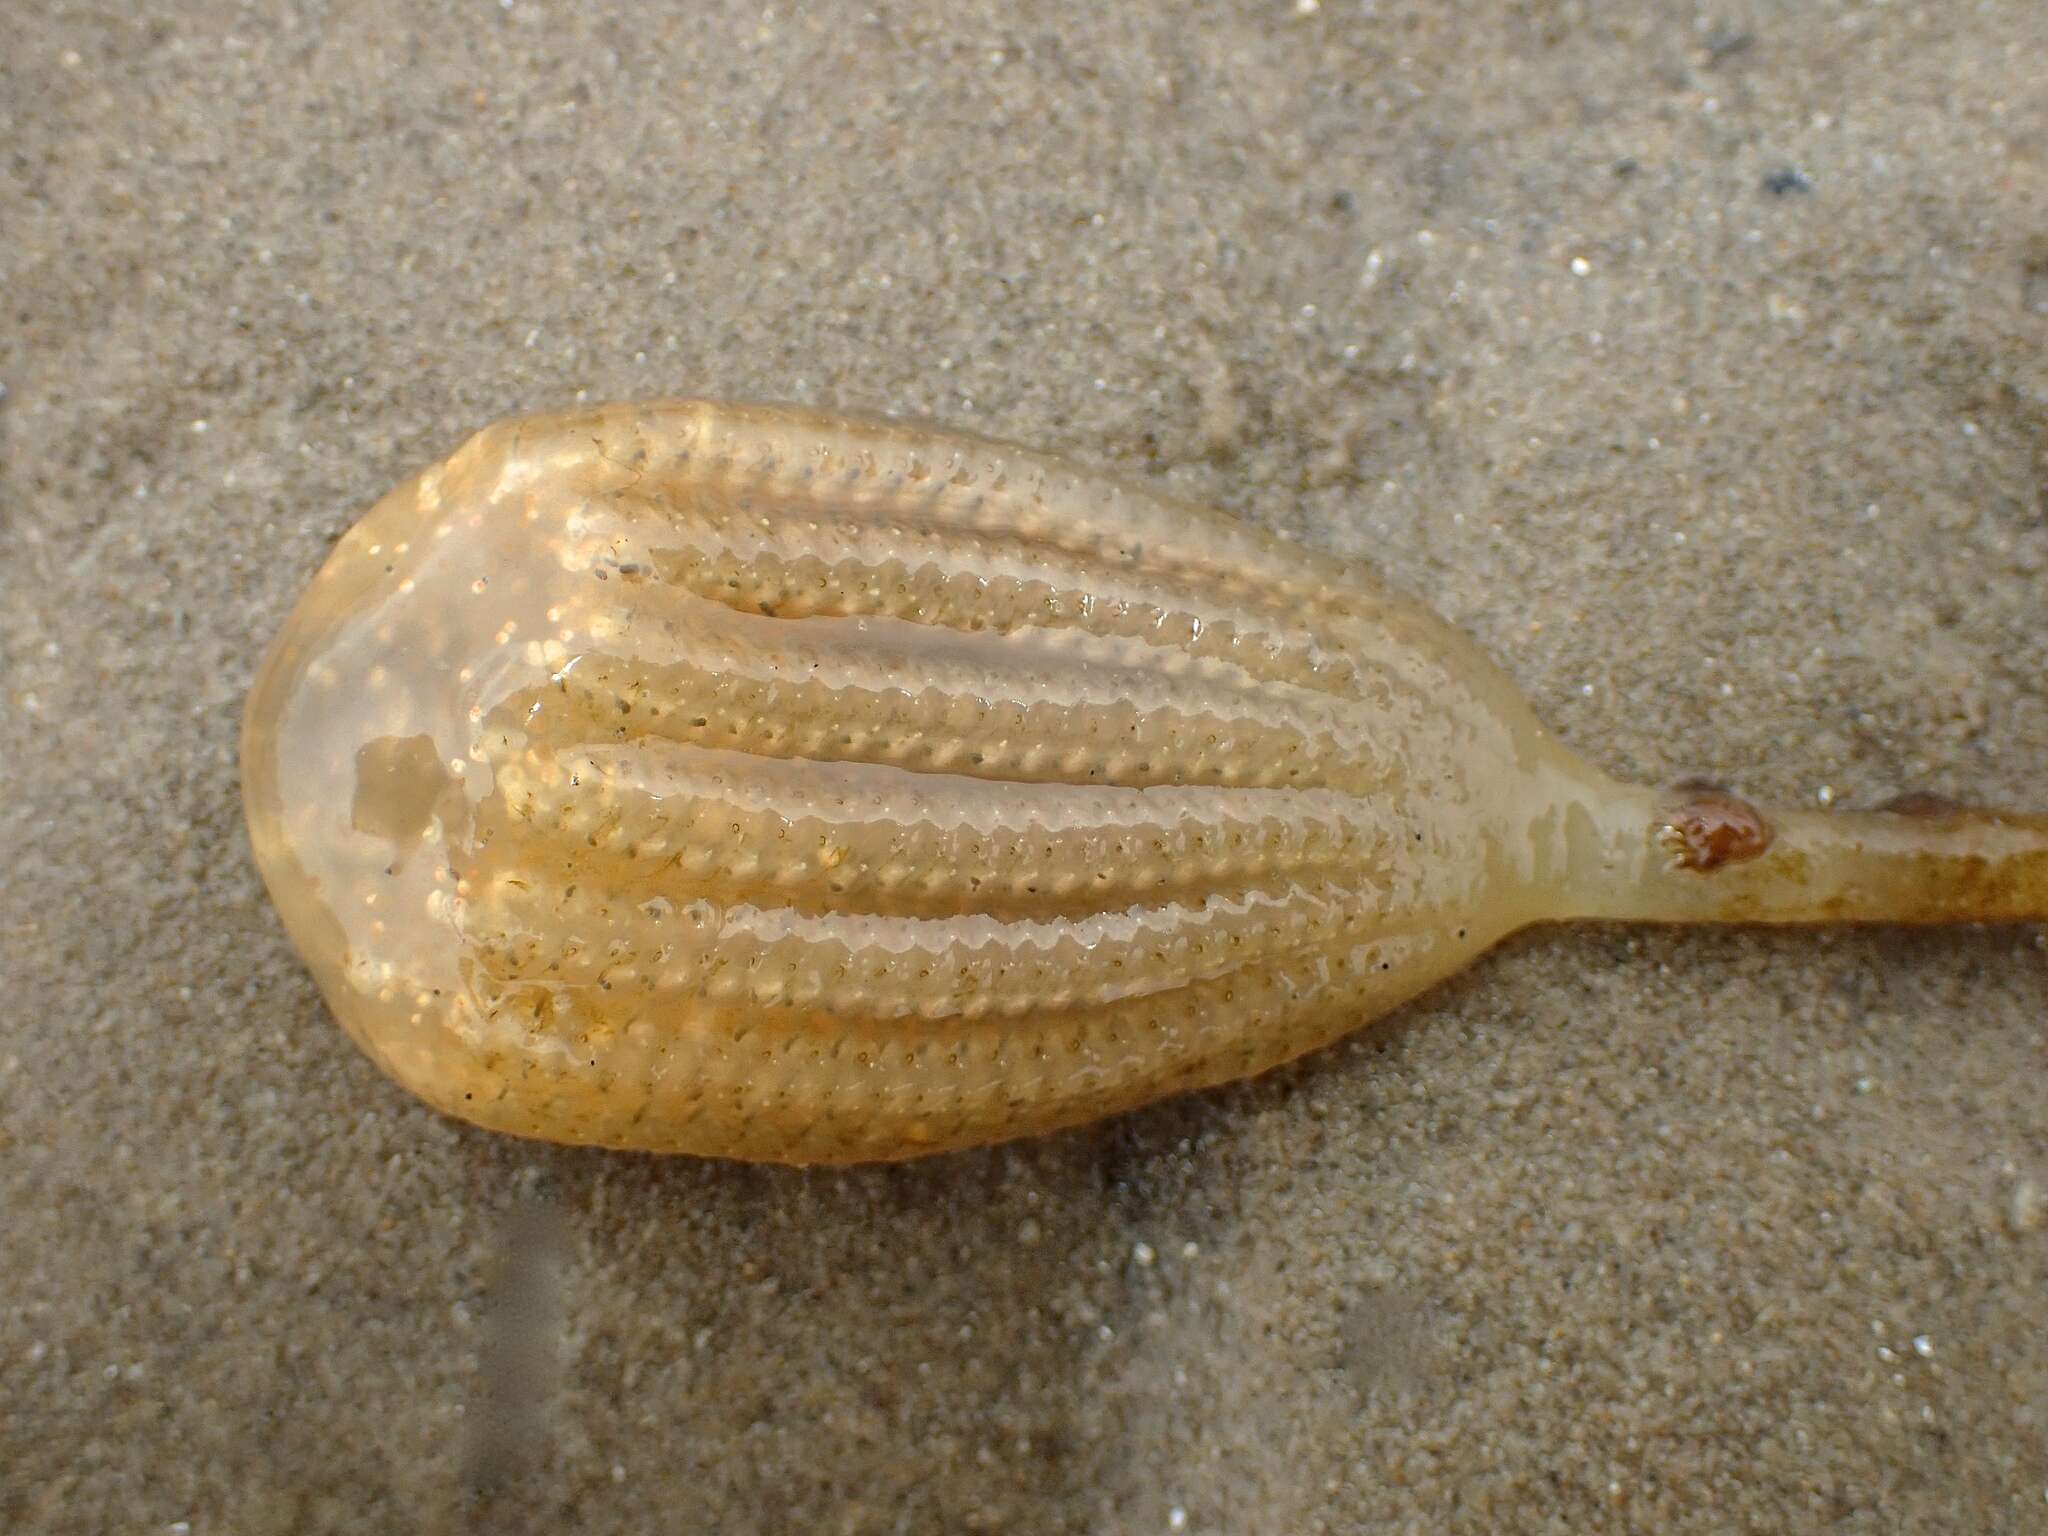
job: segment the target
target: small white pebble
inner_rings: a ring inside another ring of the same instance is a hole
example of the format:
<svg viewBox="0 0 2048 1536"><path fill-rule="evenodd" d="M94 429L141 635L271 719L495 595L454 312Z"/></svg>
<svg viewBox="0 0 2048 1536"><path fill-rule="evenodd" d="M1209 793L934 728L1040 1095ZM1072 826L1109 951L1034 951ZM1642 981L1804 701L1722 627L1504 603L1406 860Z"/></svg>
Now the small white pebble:
<svg viewBox="0 0 2048 1536"><path fill-rule="evenodd" d="M1134 1244L1132 1252L1133 1260L1141 1267L1149 1268L1154 1264L1156 1257L1155 1251L1147 1242L1139 1241Z"/></svg>
<svg viewBox="0 0 2048 1536"><path fill-rule="evenodd" d="M1930 1358L1934 1352L1934 1345L1930 1336L1924 1334L1913 1337L1912 1346L1916 1354L1923 1358Z"/></svg>
<svg viewBox="0 0 2048 1536"><path fill-rule="evenodd" d="M2033 1179L2021 1178L2013 1188L2007 1214L2010 1227L2016 1233L2038 1230L2043 1225L2044 1215L2048 1215L2039 1185Z"/></svg>
<svg viewBox="0 0 2048 1536"><path fill-rule="evenodd" d="M1582 257L1573 257L1570 263L1570 269L1574 275L1582 277L1589 275L1591 268L1590 262Z"/></svg>
<svg viewBox="0 0 2048 1536"><path fill-rule="evenodd" d="M1187 1514L1183 1508L1176 1506L1169 1511L1167 1524L1170 1531L1178 1532L1186 1529L1187 1523Z"/></svg>

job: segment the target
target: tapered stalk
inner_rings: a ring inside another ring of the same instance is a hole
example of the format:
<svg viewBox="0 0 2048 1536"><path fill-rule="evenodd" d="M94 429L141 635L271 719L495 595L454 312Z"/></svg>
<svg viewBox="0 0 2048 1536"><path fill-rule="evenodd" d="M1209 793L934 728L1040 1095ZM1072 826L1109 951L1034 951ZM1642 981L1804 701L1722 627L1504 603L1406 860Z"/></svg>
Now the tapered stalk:
<svg viewBox="0 0 2048 1536"><path fill-rule="evenodd" d="M1566 816L1562 916L1669 922L1914 924L2048 921L2048 816L1965 809L1918 798L1894 810L1825 812L1757 807L1731 794L1704 788L1657 790L1611 784L1578 800Z"/></svg>

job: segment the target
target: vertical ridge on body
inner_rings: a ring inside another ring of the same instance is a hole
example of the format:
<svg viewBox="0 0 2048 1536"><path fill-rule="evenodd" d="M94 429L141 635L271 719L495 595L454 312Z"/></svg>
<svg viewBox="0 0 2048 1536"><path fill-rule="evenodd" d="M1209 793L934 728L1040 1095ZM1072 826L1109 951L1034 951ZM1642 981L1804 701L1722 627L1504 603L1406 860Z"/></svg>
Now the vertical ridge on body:
<svg viewBox="0 0 2048 1536"><path fill-rule="evenodd" d="M814 516L793 516L781 501L748 497L729 507L714 495L672 492L658 501L628 493L577 525L590 542L590 558L632 577L651 573L685 591L744 611L787 617L878 615L964 630L1074 629L1104 637L1130 638L1237 665L1256 677L1355 698L1361 664L1303 626L1299 612L1196 572L1167 584L1128 570L1090 568L1082 556L1011 535L969 533L902 520L821 522Z"/></svg>
<svg viewBox="0 0 2048 1536"><path fill-rule="evenodd" d="M1394 829L1355 797L1321 790L1121 789L1016 782L994 795L983 781L954 775L914 774L882 765L775 758L653 741L526 754L504 763L478 835L487 865L520 863L531 846L551 840L602 851L612 861L609 888L630 899L651 900L679 880L713 900L776 900L799 910L940 916L975 910L1007 916L1073 916L1228 891L1271 893L1287 884L1355 878L1384 861Z"/></svg>

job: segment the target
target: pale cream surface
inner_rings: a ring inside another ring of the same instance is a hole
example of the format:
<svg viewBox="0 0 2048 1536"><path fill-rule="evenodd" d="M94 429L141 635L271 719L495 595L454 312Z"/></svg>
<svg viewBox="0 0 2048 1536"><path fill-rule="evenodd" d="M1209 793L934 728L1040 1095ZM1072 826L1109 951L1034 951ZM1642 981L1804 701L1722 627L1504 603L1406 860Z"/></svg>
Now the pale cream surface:
<svg viewBox="0 0 2048 1536"><path fill-rule="evenodd" d="M1560 842L1525 825L1535 781L1562 763L1500 678L1457 634L1353 568L1037 454L916 428L758 408L677 402L495 426L375 507L340 543L283 633L248 705L244 760L251 830L268 883L338 1016L386 1071L439 1106L485 1125L558 1139L795 1161L891 1157L1048 1129L1282 1062L1416 993L1527 916Z"/></svg>

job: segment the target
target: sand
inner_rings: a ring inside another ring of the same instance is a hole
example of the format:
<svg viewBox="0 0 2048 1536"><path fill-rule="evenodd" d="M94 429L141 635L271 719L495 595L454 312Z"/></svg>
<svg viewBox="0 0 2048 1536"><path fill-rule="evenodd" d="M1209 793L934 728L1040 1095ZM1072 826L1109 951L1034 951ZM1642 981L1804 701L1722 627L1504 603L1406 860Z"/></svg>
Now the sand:
<svg viewBox="0 0 2048 1536"><path fill-rule="evenodd" d="M1566 929L1529 933L1387 1024L1272 1078L1037 1144L850 1174L775 1171L520 1145L440 1120L379 1079L325 1016L250 868L233 761L238 707L264 641L354 511L492 417L588 399L702 392L892 409L1066 450L1376 563L1483 639L1563 735L1608 767L1650 778L1704 770L1785 801L1867 803L1909 787L2000 803L2048 802L2048 17L2038 0L1952 5L1281 3L576 7L537 0L117 7L11 1L0 72L0 1452L0 1526L19 1532L686 1532L2040 1531L2048 1526L2048 949L2038 928L1918 934Z"/></svg>

